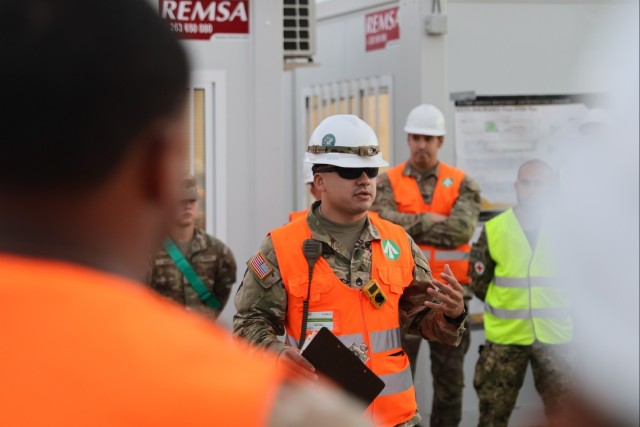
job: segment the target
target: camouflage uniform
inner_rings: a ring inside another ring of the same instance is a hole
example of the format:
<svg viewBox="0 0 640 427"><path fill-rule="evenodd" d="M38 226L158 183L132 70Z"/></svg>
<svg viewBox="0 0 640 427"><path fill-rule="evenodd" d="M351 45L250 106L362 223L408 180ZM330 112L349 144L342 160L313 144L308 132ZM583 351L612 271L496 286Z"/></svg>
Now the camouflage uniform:
<svg viewBox="0 0 640 427"><path fill-rule="evenodd" d="M402 226L417 243L429 245L445 249L452 249L470 241L476 226L481 206L480 189L476 182L467 176L462 181L457 199L447 220L440 222L433 221L428 214L399 213L391 184L386 174L382 174L377 181L377 197L371 209L378 212L381 217ZM429 341L432 374L434 381L434 397L430 425L440 427L456 426L461 422L462 400L464 381L463 371L464 357L470 345L470 332L468 329L462 338L461 344L457 347L445 346ZM416 178L425 204L431 202L439 173L439 165L430 171L419 173L408 161L402 174ZM403 347L410 358L412 371L415 377L416 364L421 341L418 337L404 335L403 340ZM472 297L468 287L464 286L466 302Z"/></svg>
<svg viewBox="0 0 640 427"><path fill-rule="evenodd" d="M480 417L479 426L495 427L506 426L517 399L518 393L523 383L528 364L531 363L536 388L544 403L547 416L552 420L569 400L571 384L571 367L574 363L575 357L574 350L570 344L544 344L536 341L533 345L526 346L518 345L502 345L487 341L480 349L480 356L476 366L474 381L474 386L478 394L480 409ZM477 297L484 301L490 284L493 280L496 264L490 255L485 230L472 248L470 263L471 288Z"/></svg>
<svg viewBox="0 0 640 427"><path fill-rule="evenodd" d="M221 241L207 234L202 230L196 227L194 236L187 249L183 254L190 263L205 285L219 301L221 305L218 311L213 310L201 301L198 295L182 274L167 252L163 249L153 258L150 272L147 282L149 286L161 294L192 310L196 311L214 320L227 303L232 286L236 279L236 262L230 249Z"/></svg>
<svg viewBox="0 0 640 427"><path fill-rule="evenodd" d="M271 238L267 237L261 245L260 252L273 268L273 272L261 280L251 268L247 269L242 283L235 298L237 313L234 317L234 334L245 339L254 344L280 352L285 348L285 344L278 340L277 336L285 333L285 316L287 308L287 294L282 281L274 248ZM448 318L441 313L426 309L410 316L406 313L416 307L422 307L427 297L426 290L432 279L428 264L422 252L408 235L416 267L414 271L414 281L406 290L400 301L400 316L406 332L420 335L427 339L441 342L451 345L457 345L465 331L464 322L460 323ZM323 257L332 268L337 277L346 285L355 288L360 288L369 281L372 264L371 241L381 239L378 231L368 220L351 256L340 242L331 237L322 227L313 210L321 203L316 201L307 217L307 222L311 230L312 237L323 244ZM420 421L420 416L417 412L414 418L400 427L409 427L417 425Z"/></svg>

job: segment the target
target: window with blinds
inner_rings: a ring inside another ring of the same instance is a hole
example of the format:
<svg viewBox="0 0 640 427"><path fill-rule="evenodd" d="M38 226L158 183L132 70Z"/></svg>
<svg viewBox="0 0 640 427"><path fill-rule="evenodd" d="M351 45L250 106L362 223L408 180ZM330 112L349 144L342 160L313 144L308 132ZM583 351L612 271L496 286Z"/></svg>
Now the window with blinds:
<svg viewBox="0 0 640 427"><path fill-rule="evenodd" d="M198 227L205 229L206 184L205 175L206 166L205 153L205 128L206 124L205 115L205 89L201 88L192 88L188 90L188 100L189 122L187 138L189 142L186 148L184 170L184 176L191 175L195 177L198 185L199 202L196 223Z"/></svg>

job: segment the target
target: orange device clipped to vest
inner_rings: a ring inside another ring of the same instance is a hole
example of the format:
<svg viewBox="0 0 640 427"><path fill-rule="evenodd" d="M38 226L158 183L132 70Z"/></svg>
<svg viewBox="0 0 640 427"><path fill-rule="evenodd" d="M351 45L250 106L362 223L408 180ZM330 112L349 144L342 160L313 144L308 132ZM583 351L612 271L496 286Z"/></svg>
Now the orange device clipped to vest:
<svg viewBox="0 0 640 427"><path fill-rule="evenodd" d="M372 279L363 287L362 291L367 297L374 307L380 308L387 302L387 298L384 292L374 279Z"/></svg>

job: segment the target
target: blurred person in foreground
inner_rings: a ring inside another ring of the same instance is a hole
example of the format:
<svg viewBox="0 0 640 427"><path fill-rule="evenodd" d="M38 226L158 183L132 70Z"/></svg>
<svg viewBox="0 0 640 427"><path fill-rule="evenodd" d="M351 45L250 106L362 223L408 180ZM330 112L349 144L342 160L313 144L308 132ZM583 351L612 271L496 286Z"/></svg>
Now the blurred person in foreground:
<svg viewBox="0 0 640 427"><path fill-rule="evenodd" d="M518 205L487 222L471 253L471 287L476 296L485 302L484 323L486 343L482 347L475 371L474 386L478 394L480 409L479 427L506 427L523 383L527 367L531 364L536 388L543 400L547 416L552 423L558 421L570 397L573 357L572 345L573 323L570 314L571 304L568 293L560 283L555 266L557 260L553 259L552 235L548 230L546 217L557 181L554 173L547 164L539 160L530 160L520 167L515 185Z"/></svg>
<svg viewBox="0 0 640 427"><path fill-rule="evenodd" d="M163 248L154 256L150 269L150 276L146 281L156 292L212 320L216 320L228 301L232 286L236 279L236 263L232 252L224 243L196 225L196 218L198 211L199 198L196 177L189 176L182 179L181 201L169 233L163 244Z"/></svg>
<svg viewBox="0 0 640 427"><path fill-rule="evenodd" d="M229 336L210 322L190 314L137 282L144 274L149 256L165 236L179 200L184 146L184 109L188 70L185 53L149 4L143 0L0 0L0 42L4 66L0 67L0 300L0 426L177 426L182 425L307 426L318 420L324 425L360 425L336 398L310 387L293 385L270 357L243 353L234 347Z"/></svg>

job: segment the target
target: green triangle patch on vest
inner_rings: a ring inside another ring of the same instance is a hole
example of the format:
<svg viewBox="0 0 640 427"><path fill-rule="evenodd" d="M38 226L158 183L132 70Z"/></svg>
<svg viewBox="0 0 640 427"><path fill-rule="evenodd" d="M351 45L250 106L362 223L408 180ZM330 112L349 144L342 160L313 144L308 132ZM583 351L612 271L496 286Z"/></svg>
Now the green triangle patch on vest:
<svg viewBox="0 0 640 427"><path fill-rule="evenodd" d="M386 258L393 261L397 260L400 256L400 249L398 245L392 240L382 240L382 249L384 254Z"/></svg>
<svg viewBox="0 0 640 427"><path fill-rule="evenodd" d="M454 184L454 180L452 178L448 177L442 181L442 183L443 187L447 188L453 185Z"/></svg>

